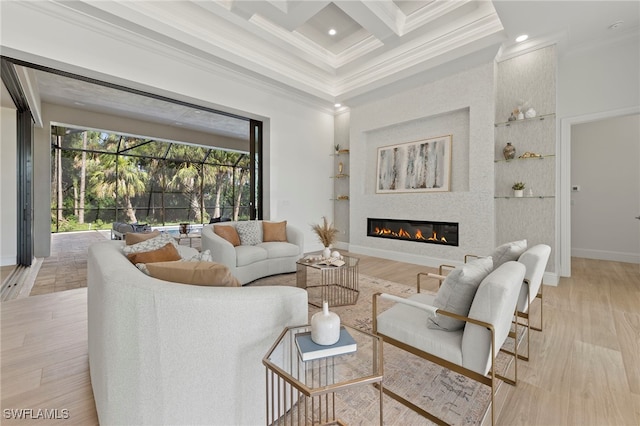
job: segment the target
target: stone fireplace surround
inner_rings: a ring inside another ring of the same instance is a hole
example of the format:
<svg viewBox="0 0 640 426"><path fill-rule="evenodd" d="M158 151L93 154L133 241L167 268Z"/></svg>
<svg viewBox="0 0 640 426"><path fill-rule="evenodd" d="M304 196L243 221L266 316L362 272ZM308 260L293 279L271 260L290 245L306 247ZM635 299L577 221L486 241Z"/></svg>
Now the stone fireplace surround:
<svg viewBox="0 0 640 426"><path fill-rule="evenodd" d="M495 235L494 214L494 68L491 62L422 86L353 108L350 115L350 132L351 202L349 251L430 266L437 266L442 263L461 263L466 253L489 253L494 246ZM415 193L375 194L377 152L378 147L420 140L452 133L451 191L439 193ZM386 239L367 236L367 220L371 217L392 218L396 217L459 223L459 246L451 246L415 243L408 241Z"/></svg>

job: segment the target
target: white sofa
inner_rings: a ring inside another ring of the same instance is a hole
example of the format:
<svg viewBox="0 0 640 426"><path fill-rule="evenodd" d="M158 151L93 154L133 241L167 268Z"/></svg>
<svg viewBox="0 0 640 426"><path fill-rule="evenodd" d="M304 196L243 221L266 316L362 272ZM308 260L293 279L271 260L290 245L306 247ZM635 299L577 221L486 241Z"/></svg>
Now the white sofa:
<svg viewBox="0 0 640 426"><path fill-rule="evenodd" d="M296 261L302 257L304 249L304 235L300 230L289 224L286 225L287 242L265 242L255 245L241 245L234 247L231 243L214 232L214 226L235 226L239 222L231 221L207 225L202 228L202 250L209 249L214 261L226 265L234 276L244 285L262 277L296 271ZM260 225L263 221L257 221Z"/></svg>
<svg viewBox="0 0 640 426"><path fill-rule="evenodd" d="M88 260L88 336L90 373L99 422L103 425L205 425L258 425L266 422L265 368L262 359L285 326L308 323L307 291L293 287L205 287L166 282L148 276L139 271L121 252L122 241L106 241L90 245ZM181 254L193 252L187 247L179 247Z"/></svg>

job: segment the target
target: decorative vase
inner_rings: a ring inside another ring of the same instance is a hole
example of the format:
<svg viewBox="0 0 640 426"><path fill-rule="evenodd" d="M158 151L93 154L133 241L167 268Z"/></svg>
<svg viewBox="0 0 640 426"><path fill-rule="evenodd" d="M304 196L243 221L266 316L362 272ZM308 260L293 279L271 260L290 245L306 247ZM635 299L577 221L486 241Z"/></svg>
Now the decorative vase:
<svg viewBox="0 0 640 426"><path fill-rule="evenodd" d="M523 194L524 190L514 190L514 197L519 198L523 197Z"/></svg>
<svg viewBox="0 0 640 426"><path fill-rule="evenodd" d="M329 247L325 247L323 251L322 255L324 259L327 259L331 257L331 249Z"/></svg>
<svg viewBox="0 0 640 426"><path fill-rule="evenodd" d="M323 301L323 310L314 314L311 319L311 338L313 342L319 345L333 345L339 340L340 334L340 319L337 314L329 311L328 301Z"/></svg>
<svg viewBox="0 0 640 426"><path fill-rule="evenodd" d="M503 148L503 153L505 160L509 160L515 158L516 150L516 149L512 144L511 142L507 142L507 145Z"/></svg>
<svg viewBox="0 0 640 426"><path fill-rule="evenodd" d="M338 173L341 174L343 173L343 162L339 162L338 167Z"/></svg>
<svg viewBox="0 0 640 426"><path fill-rule="evenodd" d="M521 110L518 114L517 119L520 120L524 119L525 117L524 118L524 114Z"/></svg>
<svg viewBox="0 0 640 426"><path fill-rule="evenodd" d="M537 114L534 108L529 108L525 113L525 118L529 119L534 118L535 118Z"/></svg>

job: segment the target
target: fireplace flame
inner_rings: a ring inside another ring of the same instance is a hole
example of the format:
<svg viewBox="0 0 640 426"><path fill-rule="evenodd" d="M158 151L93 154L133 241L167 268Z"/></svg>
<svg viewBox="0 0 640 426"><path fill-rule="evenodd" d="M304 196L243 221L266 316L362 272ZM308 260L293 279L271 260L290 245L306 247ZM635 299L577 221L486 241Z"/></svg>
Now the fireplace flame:
<svg viewBox="0 0 640 426"><path fill-rule="evenodd" d="M407 238L411 238L411 234L401 228L400 229L398 233L398 236Z"/></svg>
<svg viewBox="0 0 640 426"><path fill-rule="evenodd" d="M444 236L439 238L435 230L430 237L425 237L421 230L417 230L414 236L413 236L408 232L401 228L398 232L396 232L388 228L375 227L374 233L377 235L390 236L413 239L416 240L439 241L446 243L447 241Z"/></svg>
<svg viewBox="0 0 640 426"><path fill-rule="evenodd" d="M447 242L446 238L444 236L440 238L439 239L435 231L433 231L432 236L426 239L429 241L436 241Z"/></svg>

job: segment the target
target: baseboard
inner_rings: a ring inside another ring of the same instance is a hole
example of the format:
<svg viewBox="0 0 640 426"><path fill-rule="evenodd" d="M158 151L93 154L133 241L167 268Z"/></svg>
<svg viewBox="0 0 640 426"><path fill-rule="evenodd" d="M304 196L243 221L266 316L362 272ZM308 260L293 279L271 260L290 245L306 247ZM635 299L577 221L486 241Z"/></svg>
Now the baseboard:
<svg viewBox="0 0 640 426"><path fill-rule="evenodd" d="M636 253L631 253L610 251L590 249L571 248L571 256L574 257L612 261L640 264L640 254Z"/></svg>
<svg viewBox="0 0 640 426"><path fill-rule="evenodd" d="M356 254L360 254L408 263L426 266L436 268L443 264L458 266L463 264L463 262L446 259L432 257L421 255L416 255L367 247L351 245L348 245L347 250L351 253ZM555 272L545 272L543 279L543 284L551 286L557 286L559 282L559 275Z"/></svg>
<svg viewBox="0 0 640 426"><path fill-rule="evenodd" d="M361 246L349 245L349 252L356 254L360 254L408 263L436 268L443 264L446 264L456 266L463 264L462 262L456 262L449 259L445 259L421 255L417 255L392 251Z"/></svg>
<svg viewBox="0 0 640 426"><path fill-rule="evenodd" d="M0 266L12 266L17 264L17 256L4 256L0 258Z"/></svg>
<svg viewBox="0 0 640 426"><path fill-rule="evenodd" d="M553 272L545 272L543 276L543 284L545 285L554 286L558 286L559 282L559 276L557 273Z"/></svg>

